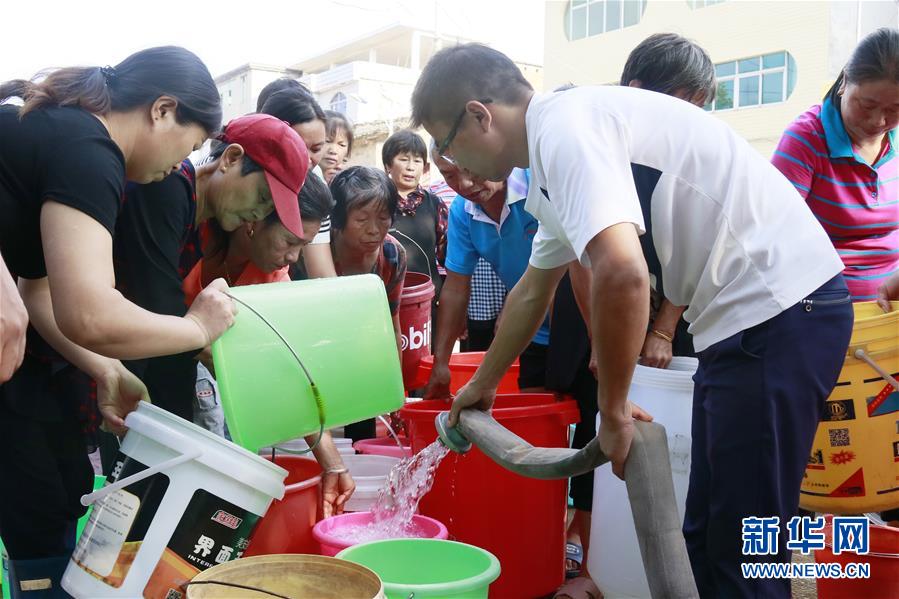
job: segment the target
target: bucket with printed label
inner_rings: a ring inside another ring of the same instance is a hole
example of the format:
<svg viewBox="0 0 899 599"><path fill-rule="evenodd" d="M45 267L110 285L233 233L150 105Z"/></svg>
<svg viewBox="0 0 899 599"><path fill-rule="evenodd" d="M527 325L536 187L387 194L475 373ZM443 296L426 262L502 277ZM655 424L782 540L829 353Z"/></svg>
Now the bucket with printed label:
<svg viewBox="0 0 899 599"><path fill-rule="evenodd" d="M812 446L800 492L800 506L810 511L839 514L854 514L899 508L899 384L896 380L899 376L899 302L893 302L893 312L886 313L874 302L854 303L855 319L847 354L837 383L826 403Z"/></svg>
<svg viewBox="0 0 899 599"><path fill-rule="evenodd" d="M62 587L75 598L117 598L182 599L185 595L184 584L201 571L239 558L246 549L251 533L273 500L284 496L284 469L197 426L146 402L125 418L129 430L116 457L114 468L103 488L82 498L82 503L94 507L62 580Z"/></svg>
<svg viewBox="0 0 899 599"><path fill-rule="evenodd" d="M429 276L422 273L408 272L405 277L399 312L402 340L402 370L403 382L406 389L414 389L424 385L428 381L419 379L419 365L423 358L431 354L432 326L431 318L435 287Z"/></svg>

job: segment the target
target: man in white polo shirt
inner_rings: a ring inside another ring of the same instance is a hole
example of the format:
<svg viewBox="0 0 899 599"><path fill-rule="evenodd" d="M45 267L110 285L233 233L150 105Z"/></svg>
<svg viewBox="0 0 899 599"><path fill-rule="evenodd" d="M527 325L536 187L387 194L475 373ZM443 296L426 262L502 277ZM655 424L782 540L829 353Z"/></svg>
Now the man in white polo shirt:
<svg viewBox="0 0 899 599"><path fill-rule="evenodd" d="M649 276L638 236L648 234L662 270L666 297L675 305L684 306L700 364L695 379L691 476L684 530L700 595L789 597L789 580L744 579L740 562L789 561L785 541L770 555L742 555L742 517L779 517L783 541L789 519L797 513L800 484L824 401L837 380L852 328L852 309L841 273L842 264L824 232L789 182L729 127L697 107L662 94L627 87L585 87L537 95L508 57L484 45L467 44L441 50L427 64L413 94L413 123L423 125L435 139L442 157L479 176L501 182L514 167L531 169L531 185L525 208L540 220L528 270L509 295L499 331L480 369L453 403L451 423L462 407L490 408L500 376L532 337L569 262L579 260L593 272L589 310L599 386L600 444L621 477L633 434L633 419L650 416L626 400L631 378L648 327Z"/></svg>

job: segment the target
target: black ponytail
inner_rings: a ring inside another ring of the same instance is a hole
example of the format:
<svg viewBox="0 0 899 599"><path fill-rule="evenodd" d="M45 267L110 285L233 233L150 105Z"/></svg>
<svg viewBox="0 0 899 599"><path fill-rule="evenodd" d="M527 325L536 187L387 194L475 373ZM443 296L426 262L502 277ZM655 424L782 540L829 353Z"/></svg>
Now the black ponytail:
<svg viewBox="0 0 899 599"><path fill-rule="evenodd" d="M114 67L71 67L50 72L44 79L36 81L14 80L0 85L0 101L15 96L24 100L19 116L50 106L78 106L92 113L102 115L111 112L124 112L151 104L161 96L170 96L177 100L176 119L181 124L195 123L211 135L221 127L222 112L218 90L207 68L195 54L177 46L165 46L143 50L133 54Z"/></svg>

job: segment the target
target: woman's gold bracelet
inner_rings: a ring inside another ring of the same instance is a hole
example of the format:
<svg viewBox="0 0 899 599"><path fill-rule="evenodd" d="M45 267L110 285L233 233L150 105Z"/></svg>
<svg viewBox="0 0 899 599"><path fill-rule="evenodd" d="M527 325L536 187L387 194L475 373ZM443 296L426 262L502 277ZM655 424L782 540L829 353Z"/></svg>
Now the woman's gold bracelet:
<svg viewBox="0 0 899 599"><path fill-rule="evenodd" d="M668 342L669 343L673 343L673 337L663 332L653 328L650 331L650 333Z"/></svg>

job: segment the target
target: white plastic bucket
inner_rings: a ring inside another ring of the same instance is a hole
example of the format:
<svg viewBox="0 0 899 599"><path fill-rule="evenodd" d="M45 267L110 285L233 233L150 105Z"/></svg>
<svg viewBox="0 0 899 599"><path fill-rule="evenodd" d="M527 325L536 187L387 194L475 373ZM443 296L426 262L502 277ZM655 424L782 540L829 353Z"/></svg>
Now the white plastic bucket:
<svg viewBox="0 0 899 599"><path fill-rule="evenodd" d="M169 599L183 596L182 584L207 568L239 558L245 549L252 530L274 500L283 497L287 471L195 425L150 404L143 403L125 419L129 430L122 443L113 474L104 488L81 498L85 505L95 502L93 511L62 580L62 587L75 598L134 598Z"/></svg>
<svg viewBox="0 0 899 599"><path fill-rule="evenodd" d="M299 438L293 440L281 443L275 446L276 453L285 453L289 455L308 450L310 445L303 438ZM342 456L351 455L355 455L356 451L353 447L353 443L352 439L331 437L338 452ZM271 456L272 447L267 447L259 450L259 455L266 456ZM312 457L311 451L308 456Z"/></svg>
<svg viewBox="0 0 899 599"><path fill-rule="evenodd" d="M612 473L610 464L606 464L595 471L590 549L588 557L588 570L606 598L642 598L650 596L625 484ZM674 357L668 369L658 369L638 365L635 370L628 398L650 413L666 430L674 485L679 514L682 522L689 481L693 384L692 377L699 363L695 358Z"/></svg>
<svg viewBox="0 0 899 599"><path fill-rule="evenodd" d="M360 454L342 457L345 465L356 483L356 488L352 496L345 505L345 511L350 512L370 511L375 505L379 490L385 485L387 477L391 470L401 459L388 456Z"/></svg>

